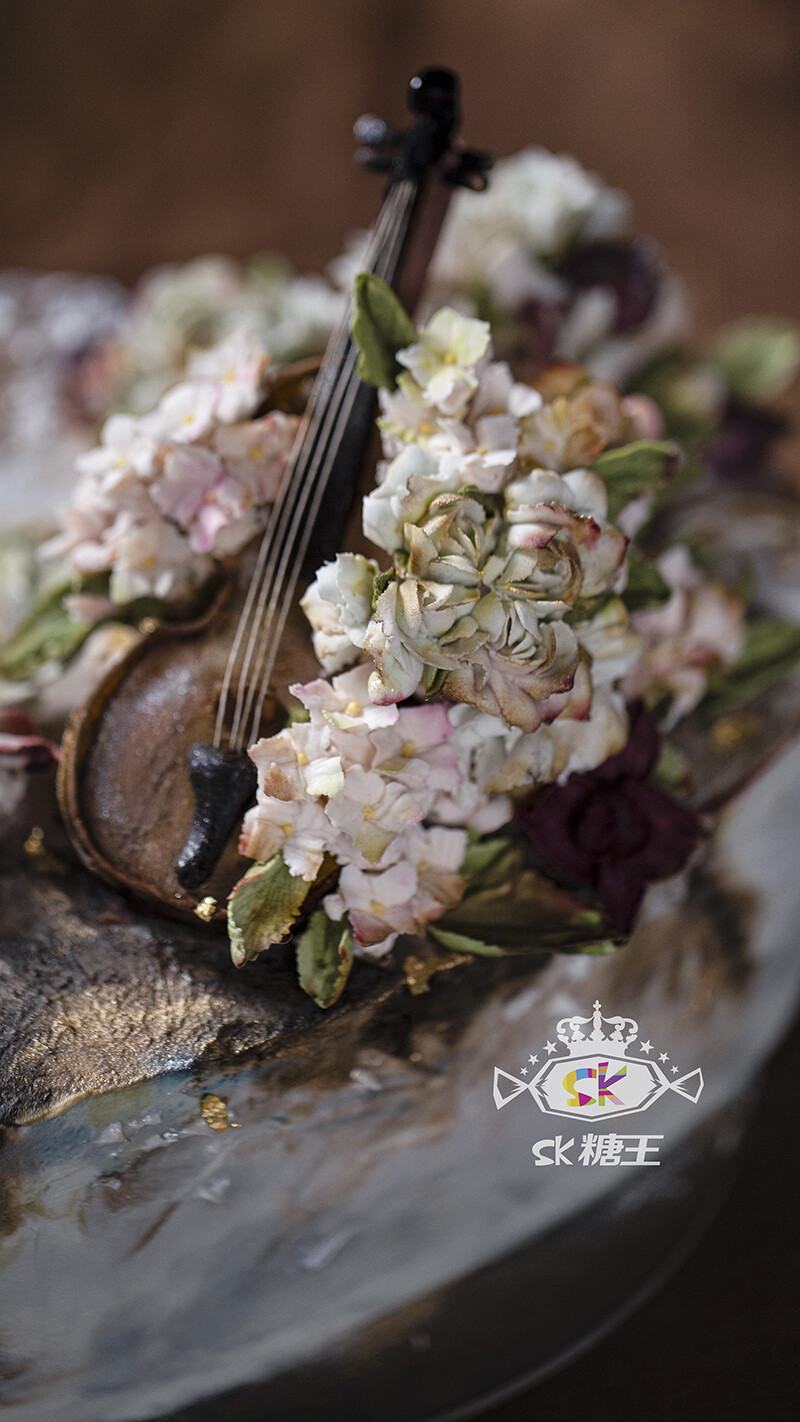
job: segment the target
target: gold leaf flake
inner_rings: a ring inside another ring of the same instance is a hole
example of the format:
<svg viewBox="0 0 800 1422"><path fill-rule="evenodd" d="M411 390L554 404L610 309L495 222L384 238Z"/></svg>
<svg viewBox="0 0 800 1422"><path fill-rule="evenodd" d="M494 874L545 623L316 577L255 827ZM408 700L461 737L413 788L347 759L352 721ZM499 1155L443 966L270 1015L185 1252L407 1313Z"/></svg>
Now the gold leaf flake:
<svg viewBox="0 0 800 1422"><path fill-rule="evenodd" d="M213 1094L206 1094L201 1100L201 1115L211 1129L217 1132L222 1132L230 1128L236 1128L234 1124L230 1121L226 1102L221 1098Z"/></svg>
<svg viewBox="0 0 800 1422"><path fill-rule="evenodd" d="M217 908L217 903L216 899L210 896L206 896L197 904L194 910L194 914L205 923L210 922L213 918Z"/></svg>
<svg viewBox="0 0 800 1422"><path fill-rule="evenodd" d="M711 738L714 748L719 751L733 751L745 746L757 737L760 729L759 717L750 712L742 711L721 716L714 721L711 730Z"/></svg>

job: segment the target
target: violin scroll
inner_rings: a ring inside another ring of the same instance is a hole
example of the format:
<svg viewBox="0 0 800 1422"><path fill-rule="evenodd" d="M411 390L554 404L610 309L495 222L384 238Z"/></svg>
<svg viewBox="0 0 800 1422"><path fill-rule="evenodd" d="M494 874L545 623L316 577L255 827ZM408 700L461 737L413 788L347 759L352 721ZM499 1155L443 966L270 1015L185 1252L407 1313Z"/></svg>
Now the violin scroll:
<svg viewBox="0 0 800 1422"><path fill-rule="evenodd" d="M458 78L451 70L430 66L411 78L408 91L408 106L415 119L407 131L397 130L375 115L363 115L354 125L354 134L360 145L355 160L368 169L389 174L395 179L410 175L418 177L434 168L444 159L450 160L442 170L443 180L450 186L464 186L478 192L485 189L493 160L488 153L451 147L451 139L460 119Z"/></svg>

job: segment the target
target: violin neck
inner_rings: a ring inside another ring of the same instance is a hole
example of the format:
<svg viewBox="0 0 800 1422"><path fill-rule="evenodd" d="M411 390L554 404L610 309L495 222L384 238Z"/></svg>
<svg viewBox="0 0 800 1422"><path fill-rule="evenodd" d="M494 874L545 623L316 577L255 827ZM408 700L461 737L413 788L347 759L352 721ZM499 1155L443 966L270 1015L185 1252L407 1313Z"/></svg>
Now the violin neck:
<svg viewBox="0 0 800 1422"><path fill-rule="evenodd" d="M358 484L364 451L374 424L375 391L358 378L357 351L350 332L351 313L348 306L330 339L257 558L222 689L214 741L214 746L240 750L256 739L261 707L270 688L272 673L290 607L302 582L309 582L320 565L338 552ZM415 304L424 275L424 259L435 240L446 208L447 188L436 175L402 175L391 183L367 247L362 267L392 285L397 282L427 190L445 189L430 217L419 223L422 247L416 249L404 290Z"/></svg>
<svg viewBox="0 0 800 1422"><path fill-rule="evenodd" d="M321 564L333 558L338 550L357 487L360 468L375 421L375 391L360 380L356 371L358 353L350 333L351 312L349 308L340 329L331 338L306 415L312 436L305 454L315 472L314 481L322 474L325 483L317 513L312 521L299 570L300 579L310 580ZM426 175L421 179L407 177L395 180L390 186L367 247L361 270L376 275L397 291L402 302L412 313L419 300L430 256L438 235L451 189ZM320 446L329 428L332 436L325 457L320 458Z"/></svg>

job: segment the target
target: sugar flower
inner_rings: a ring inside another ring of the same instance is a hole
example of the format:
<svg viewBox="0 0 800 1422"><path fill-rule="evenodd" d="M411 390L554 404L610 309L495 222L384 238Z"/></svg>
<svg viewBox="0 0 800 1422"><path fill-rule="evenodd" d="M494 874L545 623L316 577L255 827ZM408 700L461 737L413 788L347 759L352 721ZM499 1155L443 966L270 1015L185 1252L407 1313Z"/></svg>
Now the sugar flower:
<svg viewBox="0 0 800 1422"><path fill-rule="evenodd" d="M741 600L722 583L707 578L694 564L686 547L679 545L670 549L657 560L657 566L671 590L671 596L663 606L634 614L632 620L633 628L644 640L643 652L625 676L624 686L628 697L642 696L653 706L667 698L667 709L664 725L668 730L697 705L705 693L709 668L716 666L732 666L741 651L744 633L744 607Z"/></svg>
<svg viewBox="0 0 800 1422"><path fill-rule="evenodd" d="M331 674L342 670L360 656L372 610L372 596L378 565L362 555L343 553L322 568L301 599L301 604L313 630L312 637L315 654L326 673Z"/></svg>
<svg viewBox="0 0 800 1422"><path fill-rule="evenodd" d="M237 552L255 534L276 494L295 438L297 419L276 411L254 420L246 419L260 403L267 354L258 344L242 335L196 358L189 378L166 393L150 416L115 415L105 422L98 447L77 459L79 477L71 507L61 514L62 534L45 547L45 553L65 555L78 577L109 573L109 597L118 604L147 595L170 601L188 601L209 577L214 561Z"/></svg>
<svg viewBox="0 0 800 1422"><path fill-rule="evenodd" d="M433 316L419 343L398 355L415 376L383 399L383 429L389 460L363 506L364 535L392 557L392 569L374 578L375 564L351 557L323 568L303 601L327 670L346 664L348 640L375 662L369 694L380 705L405 700L420 689L498 716L530 733L557 713L560 698L572 690L580 659L579 640L568 616L578 602L611 592L621 575L627 546L624 534L608 523L604 480L586 467L608 444L624 442L636 430L614 389L593 384L574 366L548 371L537 389L515 383L505 363L493 362L484 323L467 321L448 309ZM447 372L455 372L462 408L458 418L444 418L440 403L451 396ZM415 401L424 418L414 419Z"/></svg>
<svg viewBox="0 0 800 1422"><path fill-rule="evenodd" d="M521 814L520 819L535 848L551 868L595 889L610 923L621 932L630 932L647 883L671 876L684 866L700 836L700 826L694 815L648 782L658 757L659 742L655 724L641 702L630 707L631 733L626 746L589 773L572 775L565 784L547 786Z"/></svg>
<svg viewBox="0 0 800 1422"><path fill-rule="evenodd" d="M452 729L443 706L402 708L374 706L367 696L369 668L361 666L329 682L322 680L291 688L309 713L309 721L292 724L277 735L260 741L249 752L259 772L257 803L245 818L240 848L245 855L262 860L281 850L290 871L312 881L326 857L364 869L392 864L404 853L404 831L425 819L440 792L452 792L461 777L456 759L445 743Z"/></svg>
<svg viewBox="0 0 800 1422"><path fill-rule="evenodd" d="M460 830L432 827L411 829L403 837L403 859L385 870L365 871L348 864L342 870L336 892L326 897L324 907L329 917L337 921L347 914L358 947L372 956L381 956L391 949L400 933L418 934L460 900L468 882L460 872L467 846L467 834Z"/></svg>
<svg viewBox="0 0 800 1422"><path fill-rule="evenodd" d="M490 335L488 323L465 317L453 309L445 307L438 311L420 332L419 342L397 353L399 362L409 370L420 388L422 403L435 407L444 415L459 416L478 385L477 366L488 350Z"/></svg>
<svg viewBox="0 0 800 1422"><path fill-rule="evenodd" d="M468 289L486 283L495 297L519 299L535 294L558 291L558 287L548 286L542 264L560 256L570 243L618 234L624 224L629 204L622 194L606 187L572 160L534 147L496 164L491 183L486 193L459 192L455 198L434 261L434 277L441 285Z"/></svg>

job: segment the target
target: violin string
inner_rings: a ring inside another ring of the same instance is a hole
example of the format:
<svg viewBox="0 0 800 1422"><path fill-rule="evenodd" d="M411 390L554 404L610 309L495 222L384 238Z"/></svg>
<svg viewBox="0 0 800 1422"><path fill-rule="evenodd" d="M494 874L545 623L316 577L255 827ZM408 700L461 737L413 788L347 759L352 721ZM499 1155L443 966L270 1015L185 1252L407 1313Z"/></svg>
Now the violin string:
<svg viewBox="0 0 800 1422"><path fill-rule="evenodd" d="M324 413L322 388L330 379L331 369L341 362L349 332L349 311L346 306L332 334L308 403L309 414L300 424L289 457L282 481L262 540L228 658L219 701L213 744L218 747L222 743L227 705L243 641L249 625L251 634L238 689L236 721L241 719L240 700L244 693L245 669L252 658L258 619L252 620L253 609L269 565L269 556L276 540L282 513L291 497L302 463L302 453L317 437ZM395 190L385 204L376 226L365 257L365 265L375 260L375 254L384 238L383 229L391 219L399 202L399 193Z"/></svg>
<svg viewBox="0 0 800 1422"><path fill-rule="evenodd" d="M330 360L326 357L318 379L319 388L331 383L331 370L335 371L332 394L326 399L321 388L317 399L312 392L313 410L297 461L293 462L284 497L279 499L262 552L260 575L250 604L243 612L242 622L250 621L250 632L242 666L239 673L236 702L229 743L236 748L241 748L241 732L249 712L250 693L253 680L251 665L259 644L259 633L263 620L264 609L274 577L275 559L286 538L286 528L301 492L309 477L314 475L318 462L315 455L331 426L342 397L349 371L341 362L348 350L349 314L347 310L331 343L334 347ZM368 256L374 261L373 250L382 240L381 223L374 236ZM395 205L394 200L389 207L390 213Z"/></svg>
<svg viewBox="0 0 800 1422"><path fill-rule="evenodd" d="M236 705L229 743L238 744L244 712L244 700L250 680L250 666L257 643L265 596L271 576L273 551L281 542L292 498L302 484L309 461L326 415L337 400L336 384L341 384L341 361L347 346L349 331L349 310L345 309L330 342L309 402L311 414L299 436L297 451L293 450L259 555L226 673L225 696L221 697L217 720L217 734L221 741L227 695L243 638L249 623L250 634L238 680ZM394 192L385 205L366 255L367 263L373 262L384 238L383 228L392 220L399 196ZM331 371L340 368L336 375L333 392L329 400L324 399L324 386L331 383Z"/></svg>
<svg viewBox="0 0 800 1422"><path fill-rule="evenodd" d="M243 719L244 725L254 708L252 740L257 733L261 705L266 695L281 633L271 636L270 631L278 603L283 595L286 610L281 619L281 632L285 623L289 605L331 471L340 440L345 430L361 381L354 371L358 353L352 345L342 375L343 390L339 405L331 403L330 418L314 453L314 457L294 511L292 524L281 544L281 557L274 570L271 595L268 587L258 612L263 624L260 628L260 653L254 675L248 677L246 710ZM414 195L413 185L405 184L403 210L396 213L391 234L385 241L375 263L375 274L383 277L392 273L405 232L405 220L410 200ZM306 517L305 528L299 548L296 541L309 498L313 490L315 494L313 506ZM265 672L264 664L272 645L273 654ZM289 560L293 557L292 570L288 570ZM264 607L268 596L270 606Z"/></svg>
<svg viewBox="0 0 800 1422"><path fill-rule="evenodd" d="M277 650L288 612L290 602L331 472L339 443L344 433L361 382L355 373L357 352L351 346L342 376L341 399L331 404L330 416L317 447L304 484L294 509L291 526L281 542L279 559L273 570L272 586L265 588L258 611L259 625L259 654L256 666L248 676L244 711L241 726L237 728L237 745L241 746L242 731L252 713L252 740L257 734L261 708L267 692ZM375 264L376 275L390 271L396 257L401 224L397 219L393 224L393 230ZM272 627L281 598L285 609L280 618L280 631ZM306 507L313 491L315 495L313 509L306 514Z"/></svg>
<svg viewBox="0 0 800 1422"><path fill-rule="evenodd" d="M337 326L332 333L326 353L309 397L306 416L300 422L262 540L230 651L218 707L214 744L221 745L227 703L243 640L249 626L250 636L244 662L245 669L251 660L257 623L252 620L253 607L269 567L269 557L275 542L282 513L291 497L305 446L315 439L322 417L323 405L321 394L324 383L329 379L331 366L340 359L346 340L346 318L348 314L346 308ZM236 722L240 718L244 679L238 678Z"/></svg>
<svg viewBox="0 0 800 1422"><path fill-rule="evenodd" d="M357 351L351 347L343 374L349 372L336 413L335 423L320 442L315 453L314 466L298 500L287 538L282 545L281 558L273 579L272 591L261 629L261 650L254 676L250 678L244 724L252 713L251 741L257 735L262 703L268 690L276 656L302 566L340 444L361 384L355 370ZM416 194L414 183L402 184L405 190L389 235L375 263L376 276L392 275L407 228L406 220L409 208ZM312 506L305 512L310 497Z"/></svg>
<svg viewBox="0 0 800 1422"><path fill-rule="evenodd" d="M251 669L251 656L247 657L240 685L245 697L239 699L241 714L236 717L231 733L231 742L240 748L243 730L256 702L259 687L263 682L263 665L269 654L269 631L280 597L284 594L290 559L294 558L294 567L290 575L294 584L310 539L313 523L306 520L307 528L302 530L304 514L313 489L319 484L319 503L331 473L333 457L361 383L355 373L356 349L350 344L333 396L328 404L322 429L310 458L304 465L294 503L287 503L282 511L284 516L276 532L275 558L263 581L255 612L248 651L258 644L257 665ZM404 233L404 219L409 197L408 185L403 185L389 223L387 235L378 244L379 249L371 264L378 275L390 272ZM304 535L298 561L297 540L302 531Z"/></svg>

